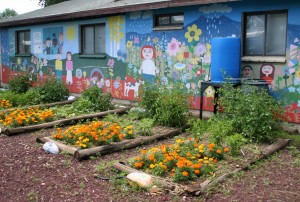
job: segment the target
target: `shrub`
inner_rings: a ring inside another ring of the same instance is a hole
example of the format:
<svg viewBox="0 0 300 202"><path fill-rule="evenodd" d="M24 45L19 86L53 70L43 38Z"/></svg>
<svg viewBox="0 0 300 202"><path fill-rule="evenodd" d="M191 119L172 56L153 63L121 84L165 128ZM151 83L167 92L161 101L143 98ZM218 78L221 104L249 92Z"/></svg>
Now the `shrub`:
<svg viewBox="0 0 300 202"><path fill-rule="evenodd" d="M186 112L188 111L187 94L181 91L178 87L174 87L170 89L164 86L151 86L153 87L144 89L142 96L142 100L139 104L143 107L148 111L150 118L153 118L156 124L165 126L176 127L184 125L186 122Z"/></svg>
<svg viewBox="0 0 300 202"><path fill-rule="evenodd" d="M244 136L247 140L257 142L267 142L272 141L275 137L274 131L278 128L281 121L280 117L283 117L282 109L279 102L274 99L265 91L259 89L249 85L242 86L244 87L233 88L231 84L224 84L224 86L219 89L221 98L220 99L220 103L223 109L223 113L218 113L216 118L220 120L229 120L232 124L234 131L232 132L238 133Z"/></svg>
<svg viewBox="0 0 300 202"><path fill-rule="evenodd" d="M68 88L60 81L59 81L54 78L50 78L40 87L39 88L39 92L42 102L47 103L56 102L61 101L66 99L66 98L69 94Z"/></svg>
<svg viewBox="0 0 300 202"><path fill-rule="evenodd" d="M31 75L29 74L21 74L14 77L8 82L9 90L10 90L16 93L25 93L31 86L32 88L32 81L30 81Z"/></svg>
<svg viewBox="0 0 300 202"><path fill-rule="evenodd" d="M110 93L105 93L105 95L100 87L99 89L96 85L86 89L82 94L82 98L88 100L90 103L90 108L91 110L100 111L105 111L111 109L112 107L111 100L112 102L112 97Z"/></svg>

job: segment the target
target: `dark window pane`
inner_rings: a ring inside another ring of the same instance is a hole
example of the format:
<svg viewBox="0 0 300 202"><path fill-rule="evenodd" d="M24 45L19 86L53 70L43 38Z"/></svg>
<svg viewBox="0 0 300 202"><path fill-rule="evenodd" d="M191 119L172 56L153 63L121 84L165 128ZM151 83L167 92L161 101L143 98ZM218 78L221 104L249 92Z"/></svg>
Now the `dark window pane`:
<svg viewBox="0 0 300 202"><path fill-rule="evenodd" d="M30 35L30 31L20 31L18 32L17 33L17 53L21 54L30 53L31 51L31 44Z"/></svg>
<svg viewBox="0 0 300 202"><path fill-rule="evenodd" d="M84 27L83 30L83 37L84 35L83 44L83 53L86 54L94 54L94 27Z"/></svg>
<svg viewBox="0 0 300 202"><path fill-rule="evenodd" d="M184 16L182 15L178 15L176 16L172 16L171 19L171 24L183 24L184 20Z"/></svg>
<svg viewBox="0 0 300 202"><path fill-rule="evenodd" d="M285 13L283 14L269 14L267 17L267 21L266 50L266 55L284 55L285 53L286 40L287 20L287 14Z"/></svg>
<svg viewBox="0 0 300 202"><path fill-rule="evenodd" d="M252 16L247 16L246 20L246 31L245 50L245 54L248 55L260 55L264 54L264 46L265 24L265 20L264 15L254 15Z"/></svg>
<svg viewBox="0 0 300 202"><path fill-rule="evenodd" d="M104 53L105 51L105 42L106 44L105 37L105 26L101 25L95 27L95 52L98 53Z"/></svg>
<svg viewBox="0 0 300 202"><path fill-rule="evenodd" d="M164 16L162 17L158 17L158 25L169 25L170 23L170 16Z"/></svg>

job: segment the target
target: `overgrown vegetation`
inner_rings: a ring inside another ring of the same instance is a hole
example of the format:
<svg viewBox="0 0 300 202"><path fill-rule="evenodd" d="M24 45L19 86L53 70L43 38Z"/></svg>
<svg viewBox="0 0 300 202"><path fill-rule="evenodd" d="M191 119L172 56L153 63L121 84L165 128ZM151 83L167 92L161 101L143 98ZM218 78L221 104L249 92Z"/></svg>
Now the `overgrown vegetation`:
<svg viewBox="0 0 300 202"><path fill-rule="evenodd" d="M33 83L31 79L32 79L32 75L30 74L21 74L12 78L8 83L9 88L12 92L17 93L25 93L27 91L32 87Z"/></svg>
<svg viewBox="0 0 300 202"><path fill-rule="evenodd" d="M87 114L102 111L106 111L113 108L112 104L111 103L112 98L111 94L107 93L103 93L102 89L101 89L96 86L89 88L84 91L81 97L70 105L67 105L63 107L58 106L50 108L55 112L55 116L61 117L65 117L67 118L77 116L83 114Z"/></svg>
<svg viewBox="0 0 300 202"><path fill-rule="evenodd" d="M156 86L145 86L142 93L141 98L140 106L146 109L149 118L153 118L155 124L160 125L173 127L177 127L181 126L185 124L187 119L186 114L188 111L187 94L180 90L179 86L175 86L171 88L164 86L154 85Z"/></svg>
<svg viewBox="0 0 300 202"><path fill-rule="evenodd" d="M69 92L67 87L62 82L57 80L54 78L50 78L41 86L37 88L38 92L40 96L41 102L46 103L56 102L64 100L69 96Z"/></svg>
<svg viewBox="0 0 300 202"><path fill-rule="evenodd" d="M214 128L217 127L215 124L220 124L224 123L222 127L226 127L232 124L231 133L236 133L240 134L250 142L271 142L276 136L275 131L280 129L280 124L283 120L282 119L283 115L283 111L280 103L270 96L269 96L267 92L254 87L249 85L245 85L242 87L235 88L229 84L224 84L224 86L218 90L221 96L220 100L220 104L223 111L211 119L211 122L214 122Z"/></svg>

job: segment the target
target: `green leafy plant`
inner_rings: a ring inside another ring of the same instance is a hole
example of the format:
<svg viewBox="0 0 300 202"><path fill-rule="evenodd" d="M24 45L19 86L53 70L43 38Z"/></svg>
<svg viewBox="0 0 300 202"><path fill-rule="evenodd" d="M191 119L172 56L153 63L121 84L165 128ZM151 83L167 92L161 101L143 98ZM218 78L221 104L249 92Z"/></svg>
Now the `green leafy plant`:
<svg viewBox="0 0 300 202"><path fill-rule="evenodd" d="M142 100L139 104L148 111L149 117L154 119L156 125L160 125L173 127L177 127L186 124L186 114L188 110L187 95L186 93L182 92L178 86L175 86L171 88L167 88L166 86L153 86L145 88L142 94Z"/></svg>
<svg viewBox="0 0 300 202"><path fill-rule="evenodd" d="M9 90L10 90L16 93L25 93L31 86L32 88L32 80L29 80L33 77L29 74L20 74L15 76L8 82Z"/></svg>
<svg viewBox="0 0 300 202"><path fill-rule="evenodd" d="M191 133L195 139L201 140L203 138L204 134L208 132L208 128L210 127L210 123L206 121L196 118L192 118L188 120L188 124L189 128L185 131Z"/></svg>
<svg viewBox="0 0 300 202"><path fill-rule="evenodd" d="M152 130L151 132L152 127L154 124L154 120L149 118L144 118L142 119L141 119L137 125L136 129L136 133L140 135L147 136L151 136L152 134Z"/></svg>
<svg viewBox="0 0 300 202"><path fill-rule="evenodd" d="M233 132L238 133L244 136L247 140L255 142L269 142L273 140L275 136L274 132L278 129L283 116L282 109L279 102L275 100L275 99L268 95L266 91L260 90L255 87L246 84L241 87L235 88L234 89L232 85L225 83L222 88L219 89L220 97L220 104L222 108L223 112L217 114L216 119L223 120L230 120L234 129Z"/></svg>
<svg viewBox="0 0 300 202"><path fill-rule="evenodd" d="M90 102L90 109L97 111L104 111L108 110L112 108L112 104L111 103L112 97L110 93L103 93L102 89L97 87L96 85L86 89L82 94L82 97Z"/></svg>
<svg viewBox="0 0 300 202"><path fill-rule="evenodd" d="M69 93L68 89L65 84L64 84L60 81L59 81L54 78L50 78L40 87L38 87L40 95L42 102L47 103L56 102L60 101L65 100Z"/></svg>
<svg viewBox="0 0 300 202"><path fill-rule="evenodd" d="M236 132L236 134L225 137L225 141L228 145L230 148L230 153L233 157L234 156L238 155L240 150L243 145L247 143L247 141L241 134L237 134Z"/></svg>
<svg viewBox="0 0 300 202"><path fill-rule="evenodd" d="M210 134L209 138L210 140L210 141L214 142L218 145L221 145L223 142L225 137L232 135L234 132L234 130L233 121L229 120L220 119L222 120L220 120L214 117L213 118L209 120L210 124L210 128L209 126L208 131Z"/></svg>

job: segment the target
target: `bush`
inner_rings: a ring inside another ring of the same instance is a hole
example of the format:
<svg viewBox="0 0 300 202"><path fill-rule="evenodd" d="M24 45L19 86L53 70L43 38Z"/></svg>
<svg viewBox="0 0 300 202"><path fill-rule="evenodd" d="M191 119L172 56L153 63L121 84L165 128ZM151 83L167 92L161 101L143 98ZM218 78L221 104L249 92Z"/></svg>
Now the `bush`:
<svg viewBox="0 0 300 202"><path fill-rule="evenodd" d="M64 100L69 96L69 92L67 87L60 81L59 81L54 78L50 78L40 87L38 87L40 96L41 97L41 101L44 103L58 102Z"/></svg>
<svg viewBox="0 0 300 202"><path fill-rule="evenodd" d="M243 135L247 140L255 142L267 142L271 141L276 137L274 132L278 129L280 121L282 121L280 117L283 117L283 112L280 103L268 95L267 91L260 90L252 86L248 85L242 87L234 88L229 84L224 84L224 86L219 89L220 97L220 103L223 109L223 113L218 113L216 118L220 120L227 120L231 122L234 130L233 132Z"/></svg>
<svg viewBox="0 0 300 202"><path fill-rule="evenodd" d="M8 83L9 90L13 91L13 92L21 94L21 93L25 93L31 86L32 88L32 81L30 81L31 75L29 74L20 74L22 75L18 75L12 78Z"/></svg>
<svg viewBox="0 0 300 202"><path fill-rule="evenodd" d="M104 94L101 88L98 88L96 85L86 89L82 94L82 98L88 100L90 103L90 109L96 111L104 111L108 110L112 108L112 103L111 105L112 97L110 93L108 93Z"/></svg>
<svg viewBox="0 0 300 202"><path fill-rule="evenodd" d="M153 87L144 89L142 96L142 100L139 104L146 109L149 113L150 118L154 118L155 124L160 125L174 127L183 126L186 122L186 114L188 110L187 94L183 92L177 87L170 89L164 86L151 86Z"/></svg>

